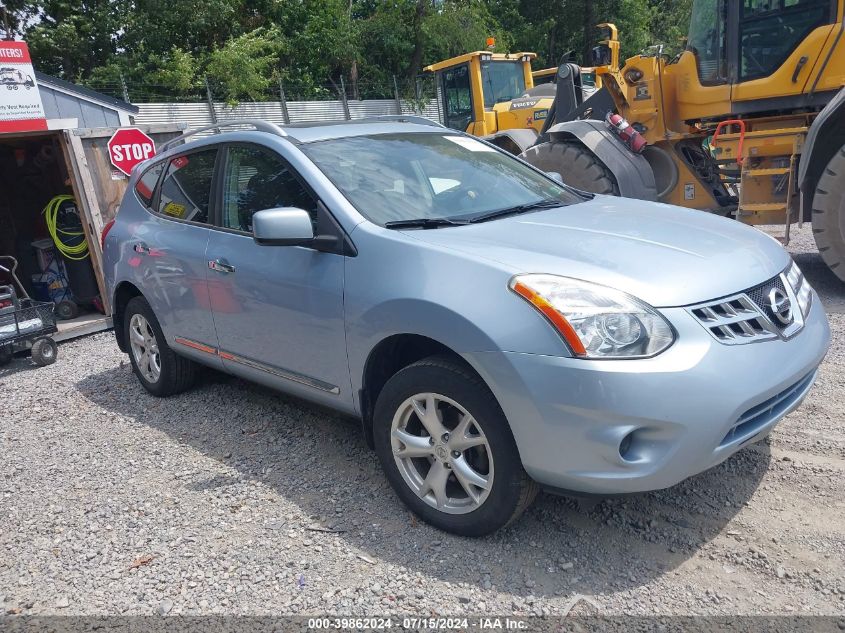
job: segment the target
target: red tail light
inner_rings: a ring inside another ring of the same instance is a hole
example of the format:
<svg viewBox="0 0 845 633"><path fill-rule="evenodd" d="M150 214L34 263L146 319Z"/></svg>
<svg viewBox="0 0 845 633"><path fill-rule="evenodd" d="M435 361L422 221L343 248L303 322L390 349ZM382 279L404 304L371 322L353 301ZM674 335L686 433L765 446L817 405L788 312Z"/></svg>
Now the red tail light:
<svg viewBox="0 0 845 633"><path fill-rule="evenodd" d="M101 236L101 247L104 247L105 240L109 232L115 223L115 219L113 219L106 223L102 231Z"/></svg>

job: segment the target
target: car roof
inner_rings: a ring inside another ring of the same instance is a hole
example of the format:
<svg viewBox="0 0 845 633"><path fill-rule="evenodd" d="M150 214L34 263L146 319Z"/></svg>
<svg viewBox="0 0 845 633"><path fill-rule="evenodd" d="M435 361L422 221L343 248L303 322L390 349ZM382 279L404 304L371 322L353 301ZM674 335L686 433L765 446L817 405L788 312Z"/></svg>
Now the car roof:
<svg viewBox="0 0 845 633"><path fill-rule="evenodd" d="M189 130L180 136L170 139L161 146L159 153L165 153L177 147L183 148L201 146L229 141L233 139L241 140L243 132L252 130L261 133L278 136L296 144L305 144L324 140L393 133L443 133L460 134L435 121L414 115L388 115L352 120L303 122L281 125L261 119L232 119ZM202 138L190 139L198 134L203 134Z"/></svg>
<svg viewBox="0 0 845 633"><path fill-rule="evenodd" d="M299 122L281 126L290 140L300 143L307 143L332 139L394 133L407 133L442 132L451 131L434 121L429 121L419 117L395 118L386 118L375 117L344 121Z"/></svg>

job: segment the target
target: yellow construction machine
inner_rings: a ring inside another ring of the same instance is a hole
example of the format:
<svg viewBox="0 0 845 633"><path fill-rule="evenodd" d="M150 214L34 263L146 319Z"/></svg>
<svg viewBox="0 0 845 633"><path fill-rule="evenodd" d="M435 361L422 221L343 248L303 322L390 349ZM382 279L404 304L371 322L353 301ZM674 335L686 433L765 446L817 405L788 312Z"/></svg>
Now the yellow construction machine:
<svg viewBox="0 0 845 633"><path fill-rule="evenodd" d="M554 94L530 97L534 85L525 71L526 87L522 94L491 109L483 100L484 82L473 79L476 71L468 65L465 101L476 107L463 122L450 115L454 102L443 79L460 72L452 59L428 68L438 73L447 126L480 135L546 171L559 173L566 182L583 190L665 202L731 216L748 224L784 224L783 242L788 242L791 223L811 221L821 256L837 277L845 280L845 0L694 0L686 47L672 58L658 45L621 63L619 37L613 24L600 25L605 37L593 51L592 65L602 89L583 100L579 66L565 62L557 69ZM606 120L611 113L621 115L648 144L642 151L635 151ZM516 138L508 137L509 120L499 114L532 99L535 103L516 108L523 120ZM539 128L537 137L529 143L525 130ZM519 53L516 61L531 59L531 53Z"/></svg>
<svg viewBox="0 0 845 633"><path fill-rule="evenodd" d="M425 67L425 71L435 73L443 105L444 120L447 127L464 131L483 138L494 139L497 144L517 154L536 141L553 101L556 88L554 84L534 87L531 65L536 53L517 53L505 54L488 51L475 51Z"/></svg>

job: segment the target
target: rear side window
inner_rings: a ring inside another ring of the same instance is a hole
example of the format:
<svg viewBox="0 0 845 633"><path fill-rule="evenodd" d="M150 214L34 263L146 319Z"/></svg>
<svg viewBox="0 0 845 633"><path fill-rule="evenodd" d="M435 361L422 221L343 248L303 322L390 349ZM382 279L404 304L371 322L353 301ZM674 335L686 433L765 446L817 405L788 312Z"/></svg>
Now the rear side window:
<svg viewBox="0 0 845 633"><path fill-rule="evenodd" d="M138 180L135 187L135 192L139 199L147 208L151 208L155 187L164 168L164 163L158 163L146 171Z"/></svg>
<svg viewBox="0 0 845 633"><path fill-rule="evenodd" d="M216 149L209 149L175 157L169 161L164 179L161 186L157 212L169 217L200 223L209 223L209 208L212 180L217 151Z"/></svg>

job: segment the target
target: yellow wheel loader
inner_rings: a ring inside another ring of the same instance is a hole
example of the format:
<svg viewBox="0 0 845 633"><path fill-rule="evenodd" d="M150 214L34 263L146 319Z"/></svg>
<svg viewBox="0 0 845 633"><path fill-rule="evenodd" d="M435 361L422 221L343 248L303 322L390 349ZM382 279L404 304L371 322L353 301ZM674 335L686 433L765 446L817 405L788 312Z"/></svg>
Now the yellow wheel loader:
<svg viewBox="0 0 845 633"><path fill-rule="evenodd" d="M838 277L845 280L845 0L694 0L687 43L682 53L670 58L659 45L620 63L620 45L614 25L602 24L606 36L593 51L592 63L601 89L583 100L579 67L565 62L557 70L554 94L531 96L533 85L528 84L520 97L488 109L481 101L483 84L467 93L466 100L479 105L464 124L449 117L450 103L443 80L452 59L429 68L439 74L447 125L485 137L546 171L558 172L567 183L588 191L661 201L731 216L748 224L785 224L783 242L788 242L790 224L809 220L822 258ZM610 113L620 114L649 144L640 152L632 151L606 121ZM509 120L499 114L511 111L512 104L534 100L533 105L516 108L526 123L530 114L535 124L518 127L539 132L532 142L521 129L518 138L507 138Z"/></svg>

